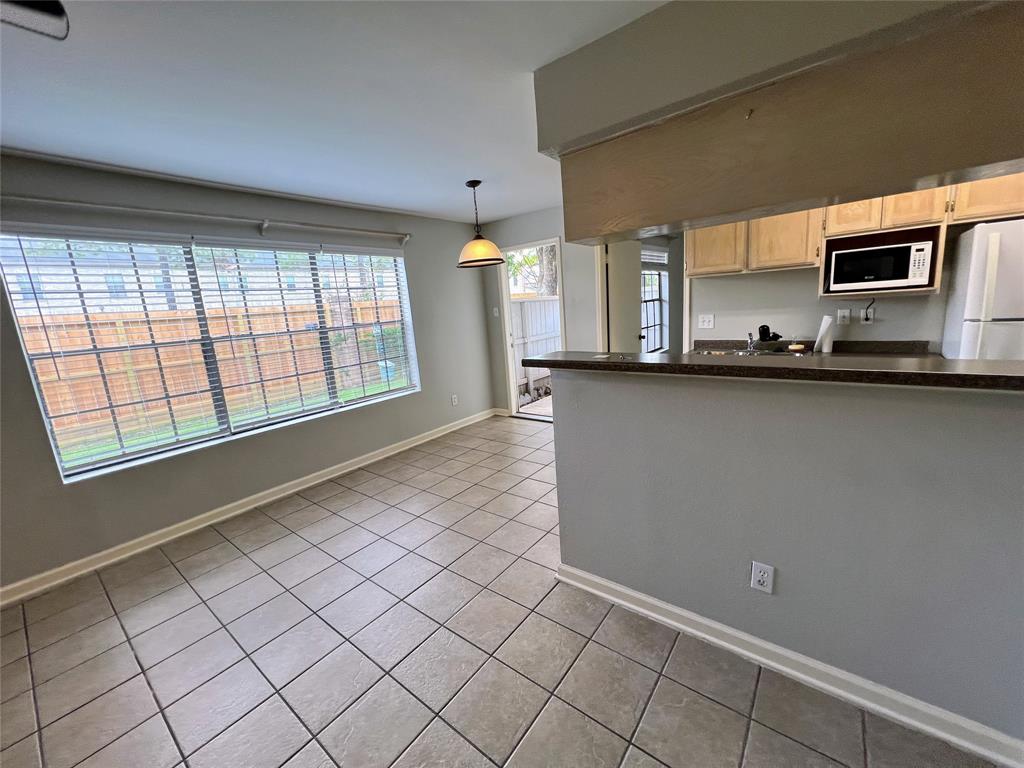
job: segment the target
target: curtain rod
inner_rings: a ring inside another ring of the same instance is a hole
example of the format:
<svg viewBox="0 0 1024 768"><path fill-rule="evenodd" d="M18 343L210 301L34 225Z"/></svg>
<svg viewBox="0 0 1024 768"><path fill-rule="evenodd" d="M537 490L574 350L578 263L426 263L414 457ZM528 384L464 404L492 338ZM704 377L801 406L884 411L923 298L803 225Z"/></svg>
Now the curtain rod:
<svg viewBox="0 0 1024 768"><path fill-rule="evenodd" d="M411 237L410 233L396 232L293 221L279 221L249 217L153 209L141 207L99 203L32 196L3 194L0 201L15 201L63 207L110 211L172 217L182 217L209 221L238 222L256 225L261 236L265 236L270 227L289 229L306 229L385 238L396 238L404 246Z"/></svg>

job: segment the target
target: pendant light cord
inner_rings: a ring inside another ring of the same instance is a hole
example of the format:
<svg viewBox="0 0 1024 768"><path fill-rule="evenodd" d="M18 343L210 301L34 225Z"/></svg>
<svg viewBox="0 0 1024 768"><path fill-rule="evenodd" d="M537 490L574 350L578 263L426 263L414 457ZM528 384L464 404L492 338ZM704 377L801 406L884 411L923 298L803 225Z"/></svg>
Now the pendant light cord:
<svg viewBox="0 0 1024 768"><path fill-rule="evenodd" d="M473 194L474 206L475 232L477 236L481 236L481 228L479 224L477 202L476 189L474 186L472 189Z"/></svg>

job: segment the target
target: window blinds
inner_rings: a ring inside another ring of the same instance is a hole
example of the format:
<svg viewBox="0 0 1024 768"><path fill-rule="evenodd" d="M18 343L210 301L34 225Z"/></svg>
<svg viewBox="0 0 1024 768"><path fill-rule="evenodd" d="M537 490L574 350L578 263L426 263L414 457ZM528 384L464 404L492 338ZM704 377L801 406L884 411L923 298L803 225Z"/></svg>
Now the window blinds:
<svg viewBox="0 0 1024 768"><path fill-rule="evenodd" d="M222 245L121 242L4 234L0 239L0 266L55 453L64 476L136 457L219 438L309 414L333 410L373 398L418 388L418 377L404 265L402 255L226 247Z"/></svg>

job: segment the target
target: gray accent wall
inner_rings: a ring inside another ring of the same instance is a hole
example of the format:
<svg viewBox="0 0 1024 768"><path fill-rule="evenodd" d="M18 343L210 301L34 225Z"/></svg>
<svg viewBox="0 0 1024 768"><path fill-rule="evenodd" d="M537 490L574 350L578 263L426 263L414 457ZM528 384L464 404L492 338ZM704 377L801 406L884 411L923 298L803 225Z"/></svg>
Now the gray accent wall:
<svg viewBox="0 0 1024 768"><path fill-rule="evenodd" d="M1019 737L1024 736L1024 478L1024 397L1014 394L857 385L554 371L562 562ZM774 596L748 588L753 559L776 566Z"/></svg>
<svg viewBox="0 0 1024 768"><path fill-rule="evenodd" d="M541 210L489 223L484 228L484 235L503 248L555 238L561 240L562 279L566 348L577 350L598 350L597 270L593 247L565 242L563 212L561 206ZM494 314L501 304L500 285L503 266L481 269L484 275L487 311L487 326L491 352L490 364L493 386L493 397L496 407L509 408L507 377L504 354L505 345L501 317Z"/></svg>
<svg viewBox="0 0 1024 768"><path fill-rule="evenodd" d="M2 193L217 214L240 215L407 232L413 235L404 248L422 390L413 394L285 426L66 485L60 479L5 295L2 299L2 393L0 422L2 581L5 585L96 553L249 496L494 407L487 330L481 322L485 312L483 278L479 271L455 269L458 253L473 232L469 225L394 213L377 212L241 192L7 156L2 159ZM252 238L254 227L157 219L102 212L79 214L3 200L3 219L145 231L170 231ZM339 235L288 232L288 240ZM459 407L451 407L450 394L459 394Z"/></svg>

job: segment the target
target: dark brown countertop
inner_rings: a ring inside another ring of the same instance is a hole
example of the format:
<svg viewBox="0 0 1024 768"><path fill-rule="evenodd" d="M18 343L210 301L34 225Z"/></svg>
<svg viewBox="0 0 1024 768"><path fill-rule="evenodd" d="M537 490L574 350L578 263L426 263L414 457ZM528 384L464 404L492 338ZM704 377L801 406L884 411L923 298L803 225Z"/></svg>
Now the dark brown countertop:
<svg viewBox="0 0 1024 768"><path fill-rule="evenodd" d="M939 355L848 354L810 355L715 356L692 353L678 354L632 354L561 351L523 359L523 366L574 370L813 381L1011 391L1024 391L1024 361L948 360Z"/></svg>

